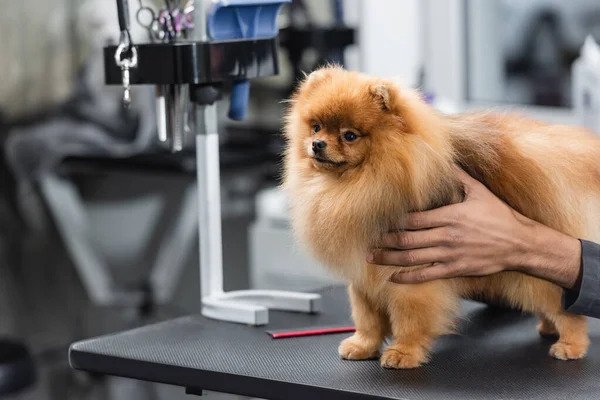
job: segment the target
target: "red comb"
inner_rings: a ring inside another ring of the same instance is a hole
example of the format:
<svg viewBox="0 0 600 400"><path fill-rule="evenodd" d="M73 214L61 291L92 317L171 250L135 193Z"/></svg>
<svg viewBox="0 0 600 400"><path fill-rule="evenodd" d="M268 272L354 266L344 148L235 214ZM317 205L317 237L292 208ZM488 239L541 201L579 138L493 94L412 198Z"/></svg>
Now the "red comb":
<svg viewBox="0 0 600 400"><path fill-rule="evenodd" d="M356 327L350 326L338 326L336 327L321 327L299 328L290 329L286 330L268 331L267 332L273 339L290 338L321 335L354 332Z"/></svg>

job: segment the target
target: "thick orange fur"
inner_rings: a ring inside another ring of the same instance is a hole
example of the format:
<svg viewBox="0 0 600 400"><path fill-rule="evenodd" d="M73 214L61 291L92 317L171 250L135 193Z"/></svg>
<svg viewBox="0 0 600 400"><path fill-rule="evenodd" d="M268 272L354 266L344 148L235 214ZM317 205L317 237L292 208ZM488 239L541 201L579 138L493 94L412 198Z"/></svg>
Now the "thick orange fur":
<svg viewBox="0 0 600 400"><path fill-rule="evenodd" d="M505 300L512 306L541 316L539 331L545 335L558 333L560 339L550 348L550 355L560 359L574 359L584 357L589 344L586 318L564 312L561 308L561 289L554 284L516 272L504 272L486 277L449 279L414 285L391 284L388 279L398 268L370 265L364 262L368 249L376 247L384 232L401 227L402 217L406 213L462 201L464 195L462 186L454 175L452 166L459 165L520 213L555 229L579 238L600 242L600 167L600 143L593 133L573 127L549 125L512 114L473 113L448 116L440 114L426 104L417 92L392 82L335 67L325 67L310 74L291 100L284 133L288 144L284 161L284 187L290 200L292 224L297 238L315 257L348 282L356 333L341 343L339 353L346 359L378 358L385 338L391 335L394 339L381 355L381 365L391 368L414 368L427 361L432 344L438 336L453 332L461 297L482 296L489 300ZM317 139L327 142L327 158L339 165L325 164L314 159L310 144ZM358 141L345 142L343 132L357 132Z"/></svg>

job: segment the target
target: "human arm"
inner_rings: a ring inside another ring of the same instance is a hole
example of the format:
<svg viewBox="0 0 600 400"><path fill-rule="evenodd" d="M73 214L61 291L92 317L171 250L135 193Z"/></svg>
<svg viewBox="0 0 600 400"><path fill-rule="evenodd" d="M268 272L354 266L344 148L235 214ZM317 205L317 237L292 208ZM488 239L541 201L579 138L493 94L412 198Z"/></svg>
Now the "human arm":
<svg viewBox="0 0 600 400"><path fill-rule="evenodd" d="M385 250L376 250L367 258L369 262L381 265L413 266L431 263L436 265L416 271L396 273L392 279L398 283L415 283L459 276L483 276L507 270L520 271L552 282L568 290L577 291L582 277L582 246L579 240L540 224L520 214L499 199L483 185L460 169L458 173L465 186L466 198L464 202L424 212L408 214L404 231L391 233L385 236L382 246Z"/></svg>

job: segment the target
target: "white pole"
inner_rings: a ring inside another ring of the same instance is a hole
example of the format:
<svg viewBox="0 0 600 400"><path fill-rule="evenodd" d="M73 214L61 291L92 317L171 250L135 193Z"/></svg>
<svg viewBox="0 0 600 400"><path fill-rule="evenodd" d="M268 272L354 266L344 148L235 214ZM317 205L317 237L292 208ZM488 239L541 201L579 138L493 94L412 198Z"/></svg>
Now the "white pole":
<svg viewBox="0 0 600 400"><path fill-rule="evenodd" d="M216 129L216 111L214 106L198 106L196 112L197 131L196 138L197 175L198 194L199 226L201 296L205 297L223 292L222 240L221 215L219 145L219 138Z"/></svg>
<svg viewBox="0 0 600 400"><path fill-rule="evenodd" d="M195 111L197 174L199 233L199 251L201 295L203 298L223 292L223 270L220 183L219 140L217 128L217 113L216 106L196 106ZM206 10L203 0L196 0L194 15L194 40L207 41L206 24Z"/></svg>

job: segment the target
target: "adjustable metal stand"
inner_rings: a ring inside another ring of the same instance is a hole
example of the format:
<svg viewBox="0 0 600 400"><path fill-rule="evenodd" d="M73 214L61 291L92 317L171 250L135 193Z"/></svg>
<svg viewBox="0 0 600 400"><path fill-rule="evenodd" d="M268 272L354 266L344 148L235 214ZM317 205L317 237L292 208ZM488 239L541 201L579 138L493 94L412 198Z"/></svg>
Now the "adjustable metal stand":
<svg viewBox="0 0 600 400"><path fill-rule="evenodd" d="M200 260L200 273L203 315L211 318L254 325L263 325L268 323L268 308L309 313L320 311L320 295L314 294L280 291L260 290L250 290L223 292L223 275L220 185L219 158L219 139L217 128L216 105L210 106L196 106L196 141L199 220Z"/></svg>
<svg viewBox="0 0 600 400"><path fill-rule="evenodd" d="M217 128L217 118L216 105L196 106L196 141L200 252L200 271L202 302L202 314L211 318L255 325L268 324L268 308L310 313L318 310L320 295L313 294L277 291L252 290L224 292L223 283L221 214L219 156L219 138ZM205 21L206 17L204 7L196 7L195 21ZM206 34L197 28L195 40L206 41Z"/></svg>
<svg viewBox="0 0 600 400"><path fill-rule="evenodd" d="M215 102L220 96L221 88L224 82L242 82L261 76L271 76L279 73L277 36L270 38L255 38L208 41L205 23L200 23L195 26L194 42L184 42L169 44L136 45L138 57L138 66L130 71L130 84L179 85L189 85L189 95L194 107L196 138L200 264L202 314L210 318L253 325L263 325L268 323L268 309L273 309L309 313L319 312L321 296L316 294L266 290L248 290L223 292L223 269L221 219L219 140L217 128L217 115ZM105 51L106 81L110 84L121 84L122 72L114 63L115 47L108 47ZM196 1L194 21L204 21L208 20L203 1ZM244 115L245 109L240 114L239 105L245 102L231 98L238 108L236 115ZM255 5L251 0L244 3L243 7ZM269 2L256 0L257 6ZM225 7L234 2L223 2ZM180 150L172 146L173 151Z"/></svg>

